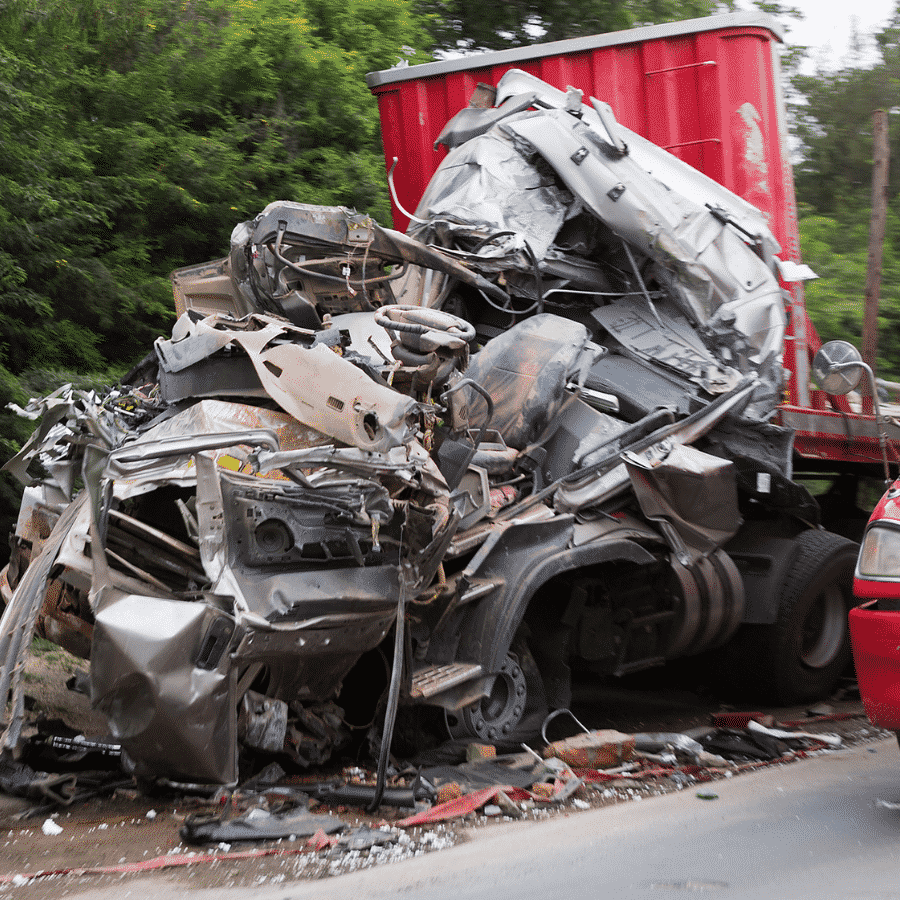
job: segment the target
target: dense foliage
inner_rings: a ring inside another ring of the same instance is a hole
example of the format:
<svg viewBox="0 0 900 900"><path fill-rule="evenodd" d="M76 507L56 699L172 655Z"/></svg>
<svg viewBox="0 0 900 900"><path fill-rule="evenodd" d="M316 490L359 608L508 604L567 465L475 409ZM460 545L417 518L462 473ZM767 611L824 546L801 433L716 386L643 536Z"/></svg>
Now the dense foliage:
<svg viewBox="0 0 900 900"><path fill-rule="evenodd" d="M141 355L172 313L167 272L178 265L222 255L232 226L277 197L301 197L312 202L350 204L386 214L377 115L363 79L367 71L391 66L426 40L405 3L388 0L137 0L6 0L0 11L0 94L3 98L0 139L7 151L0 160L0 331L4 365L17 376L37 361L85 372L128 363Z"/></svg>
<svg viewBox="0 0 900 900"><path fill-rule="evenodd" d="M722 9L730 8L731 4L717 0L506 0L498 3L486 4L477 0L418 0L416 7L428 17L435 50L505 49L530 44L538 40L544 42L614 31L639 25L705 16Z"/></svg>
<svg viewBox="0 0 900 900"><path fill-rule="evenodd" d="M890 176L888 195L888 217L884 250L879 321L878 373L891 380L900 380L900 223L897 201L900 193L900 117L896 116L900 84L900 4L896 6L892 21L876 37L878 57L873 64L845 64L840 68L793 76L795 133L801 143L799 164L795 166L795 178L801 206L801 244L805 260L822 278L807 285L807 309L824 339L842 338L860 342L867 265L872 183L872 114L878 108L889 110Z"/></svg>

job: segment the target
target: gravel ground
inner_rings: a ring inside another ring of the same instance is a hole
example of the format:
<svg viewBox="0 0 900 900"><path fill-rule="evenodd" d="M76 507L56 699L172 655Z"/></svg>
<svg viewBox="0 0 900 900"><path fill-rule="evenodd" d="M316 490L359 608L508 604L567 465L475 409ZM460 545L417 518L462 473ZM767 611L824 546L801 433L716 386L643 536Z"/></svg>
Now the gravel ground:
<svg viewBox="0 0 900 900"><path fill-rule="evenodd" d="M478 838L484 830L514 819L494 807L445 823L405 828L393 825L411 811L383 808L374 817L358 810L313 804L313 813L337 815L352 829L362 826L381 829L390 843L362 851L335 845L312 849L301 839L200 847L184 845L178 833L187 815L214 810L205 799L179 796L149 798L132 789L123 789L110 798L91 800L52 814L19 819L29 803L0 795L0 900L7 896L20 900L61 897L93 887L120 884L125 890L134 873L78 874L77 869L145 863L158 858L193 860L191 865L157 869L153 877L189 887L224 887L287 883L300 879L325 878L365 867L391 863ZM623 732L682 731L710 724L710 715L724 708L694 681L659 672L612 688L578 684L572 710L588 728L614 728ZM626 802L640 802L676 790L694 790L701 799L715 796L715 780L740 776L741 770L705 770L690 775L679 771L667 777L586 784L565 802L554 806L529 802L519 805L515 815L522 827L537 819ZM98 724L84 698L63 689L75 663L55 648L38 651L29 666L28 689L37 701L33 713L62 717L74 727L96 733ZM829 703L831 713L845 718L811 720L805 708L761 708L779 722L806 720L802 730L841 735L845 747L882 739L886 734L868 723L851 681ZM29 880L24 875L47 870L61 873ZM819 750L807 754L812 757L831 751ZM779 766L798 764L788 760Z"/></svg>

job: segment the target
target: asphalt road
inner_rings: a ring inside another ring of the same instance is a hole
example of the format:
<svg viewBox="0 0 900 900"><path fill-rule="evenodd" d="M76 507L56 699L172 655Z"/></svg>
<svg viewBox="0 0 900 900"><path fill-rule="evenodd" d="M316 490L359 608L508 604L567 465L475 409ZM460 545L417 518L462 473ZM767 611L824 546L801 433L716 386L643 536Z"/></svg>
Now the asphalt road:
<svg viewBox="0 0 900 900"><path fill-rule="evenodd" d="M544 900L548 897L663 900L699 894L718 900L819 900L869 898L900 900L900 811L882 807L877 801L900 802L900 752L892 739L707 785L718 799L700 800L697 787L658 798L529 823L521 822L491 827L464 844L394 865L360 871L330 879L239 890L190 891L191 900L264 900L418 898L433 900ZM88 900L185 896L183 883L154 879L69 895Z"/></svg>

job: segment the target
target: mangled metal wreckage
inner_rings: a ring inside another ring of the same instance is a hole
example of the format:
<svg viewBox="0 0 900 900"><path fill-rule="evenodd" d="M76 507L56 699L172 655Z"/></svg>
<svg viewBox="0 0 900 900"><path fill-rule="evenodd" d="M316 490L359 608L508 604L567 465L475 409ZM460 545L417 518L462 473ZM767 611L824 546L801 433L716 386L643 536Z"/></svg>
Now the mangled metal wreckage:
<svg viewBox="0 0 900 900"><path fill-rule="evenodd" d="M494 108L466 109L447 125L441 139L450 147L405 236L346 209L278 202L235 229L228 258L174 273L178 322L124 385L103 396L66 389L29 405L40 425L22 453L6 465L28 483L3 587L7 604L0 631L0 696L13 695L2 745L14 751L23 726L21 665L33 629L90 659L91 697L140 775L211 784L235 782L241 747L312 765L325 760L349 735L337 697L361 656L386 642L395 625L394 666L386 702L444 707L452 733L494 742L526 732L569 700L569 666L576 661L601 673L619 674L726 643L745 617L745 589L733 560L721 547L742 528L742 505L801 517L806 507L790 484L790 434L768 423L779 397L785 315L774 255L779 249L758 210L616 123L607 107L514 71L501 80ZM43 464L42 480L31 482L25 470L34 459Z"/></svg>

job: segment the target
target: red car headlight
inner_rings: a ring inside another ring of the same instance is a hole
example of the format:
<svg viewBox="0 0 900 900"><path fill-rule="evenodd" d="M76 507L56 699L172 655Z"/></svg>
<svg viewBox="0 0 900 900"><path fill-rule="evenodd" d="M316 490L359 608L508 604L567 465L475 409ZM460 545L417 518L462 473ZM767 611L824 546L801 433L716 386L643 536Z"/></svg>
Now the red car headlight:
<svg viewBox="0 0 900 900"><path fill-rule="evenodd" d="M869 528L864 536L858 559L856 577L864 579L879 579L900 580L900 529L875 523Z"/></svg>

